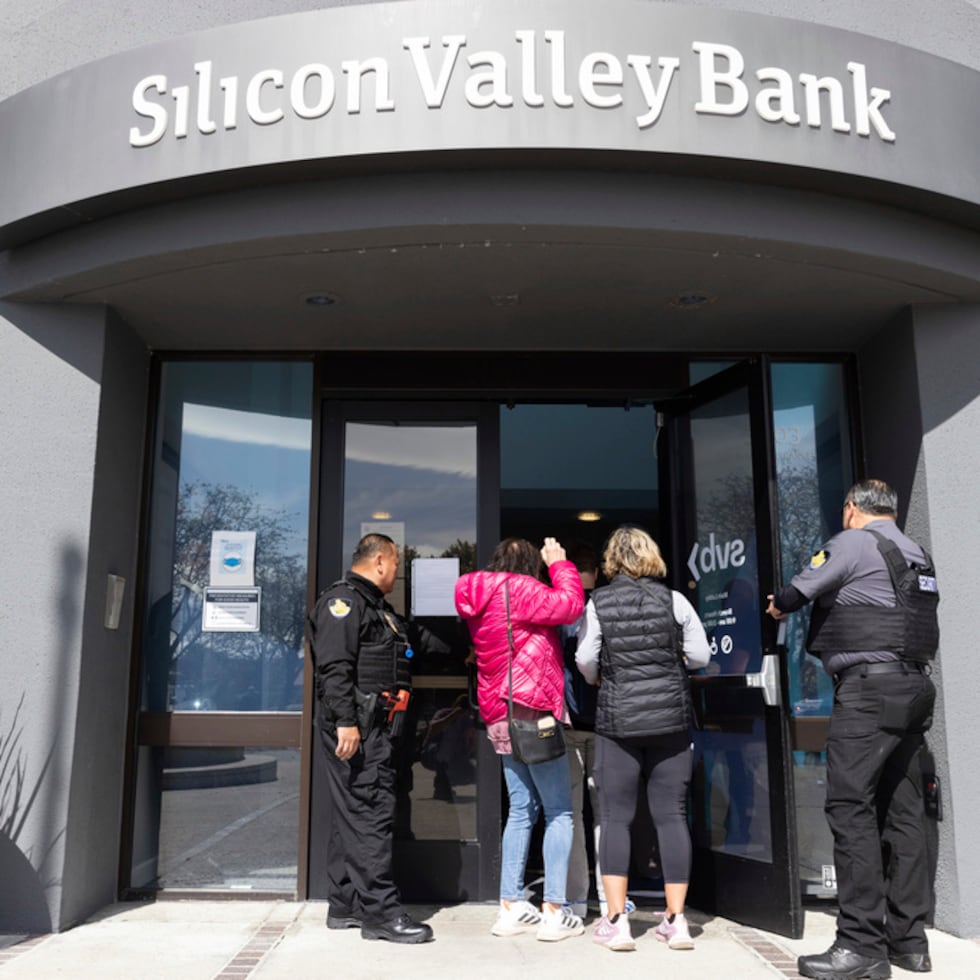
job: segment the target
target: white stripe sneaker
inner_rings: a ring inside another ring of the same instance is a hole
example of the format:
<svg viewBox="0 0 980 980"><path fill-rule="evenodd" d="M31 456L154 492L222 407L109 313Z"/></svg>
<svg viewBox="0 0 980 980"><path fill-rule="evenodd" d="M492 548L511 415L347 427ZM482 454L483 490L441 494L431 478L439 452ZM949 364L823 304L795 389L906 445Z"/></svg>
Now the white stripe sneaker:
<svg viewBox="0 0 980 980"><path fill-rule="evenodd" d="M509 909L501 905L496 921L491 930L494 936L503 937L512 936L535 931L542 922L542 914L526 900L511 902Z"/></svg>
<svg viewBox="0 0 980 980"><path fill-rule="evenodd" d="M585 929L582 919L571 912L569 908L565 906L553 912L545 906L542 911L541 918L541 923L537 931L536 938L541 941L553 942L558 941L574 936L582 935Z"/></svg>

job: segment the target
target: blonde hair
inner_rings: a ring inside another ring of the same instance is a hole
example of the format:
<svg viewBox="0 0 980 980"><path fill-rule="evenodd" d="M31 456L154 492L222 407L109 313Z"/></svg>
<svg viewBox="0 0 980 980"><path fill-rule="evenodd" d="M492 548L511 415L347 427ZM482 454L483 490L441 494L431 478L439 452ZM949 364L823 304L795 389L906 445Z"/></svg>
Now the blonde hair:
<svg viewBox="0 0 980 980"><path fill-rule="evenodd" d="M642 577L664 578L667 572L667 568L657 543L646 531L634 526L623 526L612 532L605 546L603 557L603 571L608 580L620 573L634 579Z"/></svg>

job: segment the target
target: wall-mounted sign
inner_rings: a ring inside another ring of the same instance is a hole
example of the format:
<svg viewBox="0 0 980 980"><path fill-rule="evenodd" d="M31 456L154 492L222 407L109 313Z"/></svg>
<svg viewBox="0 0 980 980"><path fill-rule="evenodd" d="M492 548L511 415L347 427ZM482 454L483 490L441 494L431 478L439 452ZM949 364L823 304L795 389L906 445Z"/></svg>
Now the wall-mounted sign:
<svg viewBox="0 0 980 980"><path fill-rule="evenodd" d="M0 246L15 233L2 230L21 222L46 230L87 219L86 200L104 214L112 194L131 205L135 188L145 203L187 178L199 193L202 175L221 182L250 168L291 167L322 160L395 154L496 150L535 152L593 150L697 157L739 165L797 167L920 189L980 204L980 168L965 164L980 157L980 129L972 124L980 97L980 71L873 37L809 23L709 7L616 0L406 0L396 3L342 5L231 25L115 55L35 86L0 103L0 174ZM934 166L937 145L950 166Z"/></svg>
<svg viewBox="0 0 980 980"><path fill-rule="evenodd" d="M767 122L847 133L894 142L897 136L884 117L891 90L869 84L866 64L854 61L843 62L837 75L823 75L766 64L753 69L738 48L722 42L693 39L682 53L658 54L647 49L627 54L595 49L569 58L569 41L564 30L517 30L508 49L475 51L469 35L443 35L437 45L428 37L401 37L403 56L394 61L382 55L341 61L334 67L316 61L293 69L265 66L246 79L234 74L216 77L216 65L210 59L186 66L184 76L173 79L162 73L146 74L132 89L132 105L137 118L128 133L132 147L150 147L165 137L184 139L193 130L206 137L243 126L325 124L329 116L392 112L417 104L439 112L451 96L472 109L512 110L519 105L540 109L548 105L565 109L622 110L629 103L640 106L629 121L642 131L660 120L676 74L689 71L698 78L697 99L684 108L699 114L737 117L751 111ZM674 86L672 98L679 98L680 86Z"/></svg>

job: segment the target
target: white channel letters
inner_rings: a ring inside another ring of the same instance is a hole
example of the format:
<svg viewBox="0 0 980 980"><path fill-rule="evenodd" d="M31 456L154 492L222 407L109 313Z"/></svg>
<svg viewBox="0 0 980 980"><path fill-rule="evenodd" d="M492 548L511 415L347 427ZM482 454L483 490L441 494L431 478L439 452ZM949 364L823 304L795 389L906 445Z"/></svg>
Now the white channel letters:
<svg viewBox="0 0 980 980"><path fill-rule="evenodd" d="M267 67L244 79L236 75L216 75L214 63L206 59L193 64L194 80L176 85L165 74L150 74L139 80L132 91L132 106L140 121L130 129L129 144L137 149L152 146L167 136L184 140L193 129L203 135L232 130L247 122L260 126L276 125L292 115L305 122L322 118L337 108L350 115L396 111L396 102L421 99L429 109L439 110L449 97L460 97L473 109L512 108L519 98L526 106L572 108L579 102L598 110L617 110L625 105L627 91L639 96L643 110L632 119L640 131L655 125L661 117L677 75L686 69L680 57L628 52L623 58L609 51L592 51L571 65L564 30L516 30L514 49L466 52L470 42L465 34L446 35L435 45L428 36L403 38L404 59L392 64L385 56L341 61L338 69L322 63L309 63L290 71ZM744 55L732 45L703 41L692 42L689 70L697 70L699 96L692 108L698 115L740 116L751 111L768 123L823 128L825 108L833 131L894 142L897 138L883 114L892 92L868 84L866 65L849 60L838 78L765 65L747 73Z"/></svg>

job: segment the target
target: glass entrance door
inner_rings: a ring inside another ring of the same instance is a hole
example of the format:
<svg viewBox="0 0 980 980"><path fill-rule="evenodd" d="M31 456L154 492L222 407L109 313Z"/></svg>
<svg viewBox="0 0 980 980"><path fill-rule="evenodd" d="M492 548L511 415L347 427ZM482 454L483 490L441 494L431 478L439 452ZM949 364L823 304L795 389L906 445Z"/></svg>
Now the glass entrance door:
<svg viewBox="0 0 980 980"><path fill-rule="evenodd" d="M764 615L765 597L780 580L774 523L772 436L767 364L757 361L742 363L694 387L662 409L662 443L659 454L663 539L670 542L672 586L690 599L704 623L713 652L709 667L693 680L698 713L692 809L695 851L690 901L693 906L792 937L802 935L802 914L797 855L791 750L787 717L787 685L774 622Z"/></svg>
<svg viewBox="0 0 980 980"><path fill-rule="evenodd" d="M317 593L342 576L358 540L367 532L387 533L402 552L399 577L388 599L408 623L412 649L413 693L404 734L397 747L398 782L395 833L395 878L406 901L479 900L495 897L499 846L500 785L498 764L487 739L481 735L470 666L468 632L456 615L452 592L456 577L485 563L497 539L497 431L495 406L325 402L323 410L321 492ZM314 765L309 878L311 898L325 895L325 834L317 832L329 817L319 760Z"/></svg>

